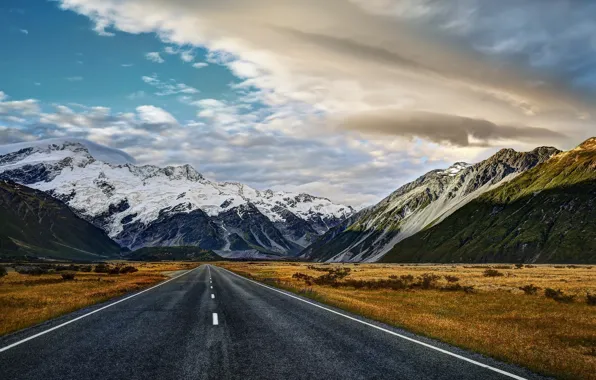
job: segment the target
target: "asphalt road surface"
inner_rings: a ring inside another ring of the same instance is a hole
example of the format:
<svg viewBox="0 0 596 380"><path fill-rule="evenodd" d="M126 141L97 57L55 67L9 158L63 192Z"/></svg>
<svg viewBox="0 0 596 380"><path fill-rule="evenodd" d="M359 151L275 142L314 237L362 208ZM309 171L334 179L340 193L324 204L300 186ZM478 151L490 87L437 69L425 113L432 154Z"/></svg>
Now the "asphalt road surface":
<svg viewBox="0 0 596 380"><path fill-rule="evenodd" d="M204 265L145 291L88 308L0 339L0 380L71 379L347 379L535 379L539 377L524 369L506 364L344 312L249 280L217 267Z"/></svg>

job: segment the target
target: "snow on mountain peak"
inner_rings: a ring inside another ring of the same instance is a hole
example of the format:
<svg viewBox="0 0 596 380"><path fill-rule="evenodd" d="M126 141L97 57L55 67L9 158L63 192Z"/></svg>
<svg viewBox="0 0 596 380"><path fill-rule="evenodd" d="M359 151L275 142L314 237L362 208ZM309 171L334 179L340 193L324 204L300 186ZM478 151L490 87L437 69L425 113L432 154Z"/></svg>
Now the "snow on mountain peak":
<svg viewBox="0 0 596 380"><path fill-rule="evenodd" d="M135 159L123 151L107 147L84 139L76 138L54 138L48 139L10 144L0 146L0 155L4 155L22 150L27 148L38 149L45 151L59 151L64 149L76 152L76 151L90 154L95 159L112 164L120 164L135 163Z"/></svg>
<svg viewBox="0 0 596 380"><path fill-rule="evenodd" d="M78 212L106 230L111 237L116 238L130 225L145 226L176 214L184 214L196 217L216 218L235 208L240 214L256 210L272 223L282 224L289 220L304 220L310 227L297 226L304 234L298 238L294 233L291 242L307 243L313 234L323 232L354 212L350 206L336 204L325 198L320 198L305 194L278 192L270 190L259 191L247 185L235 182L217 182L206 179L190 165L160 167L152 165L137 166L129 162L122 164L107 163L93 156L88 146L80 141L50 142L40 143L0 157L0 179L10 179L47 192L62 200ZM275 236L272 241L280 242L283 237L269 227L259 226ZM258 241L267 242L266 237L259 235ZM212 227L217 235L219 227Z"/></svg>
<svg viewBox="0 0 596 380"><path fill-rule="evenodd" d="M448 168L439 172L439 174L451 176L454 176L471 166L472 165L464 162L456 162L456 163L452 165Z"/></svg>

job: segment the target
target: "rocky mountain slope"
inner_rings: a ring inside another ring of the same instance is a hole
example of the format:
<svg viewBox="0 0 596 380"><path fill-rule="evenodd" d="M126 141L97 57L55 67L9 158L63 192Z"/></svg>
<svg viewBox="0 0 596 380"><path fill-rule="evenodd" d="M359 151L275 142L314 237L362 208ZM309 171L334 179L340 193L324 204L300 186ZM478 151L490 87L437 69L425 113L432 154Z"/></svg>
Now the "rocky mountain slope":
<svg viewBox="0 0 596 380"><path fill-rule="evenodd" d="M104 230L121 245L134 250L145 246L179 246L200 245L203 249L216 250L225 256L270 255L289 255L297 253L329 229L354 212L351 207L333 203L328 199L302 194L256 190L240 183L229 182L221 183L208 180L188 165L161 167L148 165L138 166L131 163L110 163L96 159L82 142L53 141L46 144L37 142L31 147L19 146L17 150L0 156L0 179L8 179L46 192L68 204L77 213Z"/></svg>
<svg viewBox="0 0 596 380"><path fill-rule="evenodd" d="M511 149L503 149L485 161L472 165L460 162L444 170L435 170L428 173L414 181L403 186L376 205L359 213L357 218L347 226L343 225L333 229L300 254L303 258L319 261L377 261L387 253L396 244L426 228L439 223L458 209L482 194L501 185L526 171L547 160L560 151L550 147L541 147L529 152L517 152Z"/></svg>
<svg viewBox="0 0 596 380"><path fill-rule="evenodd" d="M418 262L515 262L538 263L596 263L596 138L592 138L571 151L559 153L547 161L526 172L509 182L473 200L440 223L395 245L381 261Z"/></svg>
<svg viewBox="0 0 596 380"><path fill-rule="evenodd" d="M26 187L12 182L0 181L0 257L9 258L17 258L25 256L43 257L57 259L100 260L120 257L120 247L107 236L105 232L75 215L66 205L43 192Z"/></svg>

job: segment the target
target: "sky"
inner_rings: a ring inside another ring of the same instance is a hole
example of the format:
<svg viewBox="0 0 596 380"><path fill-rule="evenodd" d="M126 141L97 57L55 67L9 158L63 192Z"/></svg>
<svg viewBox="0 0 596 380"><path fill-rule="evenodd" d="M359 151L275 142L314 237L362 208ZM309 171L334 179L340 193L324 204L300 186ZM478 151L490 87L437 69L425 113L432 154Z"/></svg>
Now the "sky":
<svg viewBox="0 0 596 380"><path fill-rule="evenodd" d="M596 88L596 3L589 0L324 0L3 0L0 4L0 145L50 138L79 138L126 152L140 164L172 165L189 163L209 179L242 182L261 189L305 192L357 206L375 203L400 186L432 169L445 168L457 161L478 162L504 147L527 151L544 144L568 150L595 134L594 116Z"/></svg>

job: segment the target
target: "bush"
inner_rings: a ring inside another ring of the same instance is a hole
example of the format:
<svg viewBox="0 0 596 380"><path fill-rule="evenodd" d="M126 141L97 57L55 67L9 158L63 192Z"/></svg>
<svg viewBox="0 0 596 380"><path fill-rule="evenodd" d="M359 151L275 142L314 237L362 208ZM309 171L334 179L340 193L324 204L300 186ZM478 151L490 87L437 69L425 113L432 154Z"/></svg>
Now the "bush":
<svg viewBox="0 0 596 380"><path fill-rule="evenodd" d="M455 276L447 275L445 275L444 278L445 278L447 282L452 283L458 282L459 280L459 278Z"/></svg>
<svg viewBox="0 0 596 380"><path fill-rule="evenodd" d="M428 289L433 288L436 286L436 282L440 279L440 276L430 273L431 274L425 273L419 277L419 281L416 285L423 289Z"/></svg>
<svg viewBox="0 0 596 380"><path fill-rule="evenodd" d="M105 264L99 264L95 266L94 271L96 273L109 273L110 267Z"/></svg>
<svg viewBox="0 0 596 380"><path fill-rule="evenodd" d="M455 284L451 283L450 284L441 288L440 289L440 290L445 291L459 291L463 290L463 287L458 283Z"/></svg>
<svg viewBox="0 0 596 380"><path fill-rule="evenodd" d="M469 294L474 293L476 292L474 288L474 286L464 286L463 289L464 292Z"/></svg>
<svg viewBox="0 0 596 380"><path fill-rule="evenodd" d="M109 268L107 273L111 275L116 275L120 273L120 268L118 267L112 267L114 268Z"/></svg>
<svg viewBox="0 0 596 380"><path fill-rule="evenodd" d="M565 295L564 292L559 289L555 290L551 288L546 288L544 293L546 298L550 298L556 301L556 302L565 303L569 303L573 301L575 297L575 295Z"/></svg>
<svg viewBox="0 0 596 380"><path fill-rule="evenodd" d="M66 281L70 281L75 279L75 273L73 272L66 272L61 274L62 279Z"/></svg>
<svg viewBox="0 0 596 380"><path fill-rule="evenodd" d="M0 266L0 277L6 276L7 275L7 271L5 267L4 266Z"/></svg>
<svg viewBox="0 0 596 380"><path fill-rule="evenodd" d="M498 271L499 270L491 269L486 269L483 273L484 277L495 277L504 276L504 274L503 273Z"/></svg>
<svg viewBox="0 0 596 380"><path fill-rule="evenodd" d="M76 271L80 269L76 266L77 265L72 264L68 265L57 265L54 267L55 271Z"/></svg>
<svg viewBox="0 0 596 380"><path fill-rule="evenodd" d="M539 288L535 286L532 284L518 288L521 290L527 295L535 295L539 289Z"/></svg>
<svg viewBox="0 0 596 380"><path fill-rule="evenodd" d="M297 272L292 275L292 278L299 280L303 280L308 286L312 285L312 281L315 279L311 276L303 273Z"/></svg>
<svg viewBox="0 0 596 380"><path fill-rule="evenodd" d="M516 269L520 269L523 268L524 265L520 263L516 264L515 265Z"/></svg>
<svg viewBox="0 0 596 380"><path fill-rule="evenodd" d="M123 274L138 272L138 270L136 267L132 266L124 266L124 267L120 269L120 273Z"/></svg>
<svg viewBox="0 0 596 380"><path fill-rule="evenodd" d="M587 293L586 296L586 300L588 305L596 306L596 295L593 295L589 293Z"/></svg>
<svg viewBox="0 0 596 380"><path fill-rule="evenodd" d="M82 266L78 269L82 272L91 272L92 270L92 266L90 265L86 265Z"/></svg>
<svg viewBox="0 0 596 380"><path fill-rule="evenodd" d="M15 271L20 274L33 275L38 275L47 274L48 270L44 268L42 268L38 266L17 266L16 268L15 266Z"/></svg>

